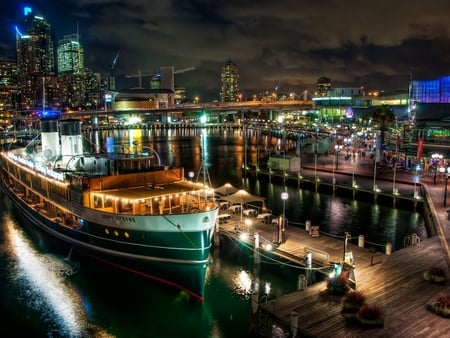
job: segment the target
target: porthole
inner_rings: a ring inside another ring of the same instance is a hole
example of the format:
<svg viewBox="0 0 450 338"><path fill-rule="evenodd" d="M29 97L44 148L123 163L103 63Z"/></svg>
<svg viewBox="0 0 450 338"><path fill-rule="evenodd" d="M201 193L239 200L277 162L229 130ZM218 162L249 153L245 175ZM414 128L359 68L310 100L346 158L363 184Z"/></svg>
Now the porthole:
<svg viewBox="0 0 450 338"><path fill-rule="evenodd" d="M116 237L120 235L119 234L117 230L114 230L114 234Z"/></svg>
<svg viewBox="0 0 450 338"><path fill-rule="evenodd" d="M105 228L105 230L104 230L107 235L109 235L109 230Z"/></svg>
<svg viewBox="0 0 450 338"><path fill-rule="evenodd" d="M127 239L128 238L130 237L128 232L125 232L124 235Z"/></svg>

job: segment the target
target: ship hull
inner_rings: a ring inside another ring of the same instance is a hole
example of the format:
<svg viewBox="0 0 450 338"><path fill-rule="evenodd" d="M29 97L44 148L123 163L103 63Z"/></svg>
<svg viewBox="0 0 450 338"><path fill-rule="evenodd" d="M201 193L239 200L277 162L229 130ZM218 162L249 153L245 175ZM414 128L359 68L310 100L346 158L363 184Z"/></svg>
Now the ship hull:
<svg viewBox="0 0 450 338"><path fill-rule="evenodd" d="M132 229L126 230L128 238L122 236L125 232L123 227L116 227L109 223L84 220L83 228L75 229L63 225L58 221L54 221L37 211L7 186L3 184L3 190L11 200L14 213L17 219L30 230L37 230L44 233L48 239L55 240L67 247L68 253L71 248L81 257L85 259L95 259L115 268L121 269L164 284L186 292L196 299L203 300L204 289L207 270L210 263L210 252L214 228L214 224L199 225L197 230L192 230L198 226L192 226L185 231L176 227L181 219L187 219L186 223L199 222L206 218L215 221L217 214L217 210L213 210L195 214L143 216L138 219L138 223L173 223L172 228L153 230ZM126 221L137 221L128 216ZM119 218L124 218L123 214L115 216Z"/></svg>

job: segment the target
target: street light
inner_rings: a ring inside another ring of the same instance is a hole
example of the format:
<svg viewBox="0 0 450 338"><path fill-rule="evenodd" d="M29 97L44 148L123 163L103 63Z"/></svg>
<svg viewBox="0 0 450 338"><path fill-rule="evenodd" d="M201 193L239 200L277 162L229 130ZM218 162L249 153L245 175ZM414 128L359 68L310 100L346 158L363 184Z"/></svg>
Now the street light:
<svg viewBox="0 0 450 338"><path fill-rule="evenodd" d="M279 240L280 242L284 242L285 226L285 203L289 196L287 192L282 192L281 194L281 198L283 202L283 206L282 223L280 228L280 232L281 231Z"/></svg>
<svg viewBox="0 0 450 338"><path fill-rule="evenodd" d="M251 220L247 218L245 221L245 223L247 227L247 234L249 234L250 227L252 223L252 222Z"/></svg>
<svg viewBox="0 0 450 338"><path fill-rule="evenodd" d="M188 174L189 177L191 181L192 181L192 180L194 176L195 175L193 171L190 171Z"/></svg>
<svg viewBox="0 0 450 338"><path fill-rule="evenodd" d="M335 145L335 168L337 171L338 167L338 155L341 150L343 146L341 145Z"/></svg>
<svg viewBox="0 0 450 338"><path fill-rule="evenodd" d="M447 192L447 185L448 179L450 175L450 165L448 168L447 166L447 171L445 181L445 188L444 201L443 205L446 206Z"/></svg>
<svg viewBox="0 0 450 338"><path fill-rule="evenodd" d="M284 223L285 213L285 203L289 196L287 192L282 192L281 194L281 198L283 201L283 221Z"/></svg>

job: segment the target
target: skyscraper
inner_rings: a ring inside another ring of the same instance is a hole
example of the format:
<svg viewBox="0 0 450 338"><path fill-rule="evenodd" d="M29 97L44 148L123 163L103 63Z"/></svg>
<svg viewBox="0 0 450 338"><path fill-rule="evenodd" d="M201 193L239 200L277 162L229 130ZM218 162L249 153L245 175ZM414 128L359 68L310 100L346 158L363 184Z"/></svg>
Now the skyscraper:
<svg viewBox="0 0 450 338"><path fill-rule="evenodd" d="M84 67L84 51L82 46L79 41L79 34L75 34L71 35L66 36L58 42L57 55L58 74L67 73L79 73L83 71Z"/></svg>
<svg viewBox="0 0 450 338"><path fill-rule="evenodd" d="M35 107L42 97L38 93L43 90L42 85L39 89L39 84L43 83L42 78L54 75L55 71L53 38L50 24L42 17L33 15L30 7L24 7L24 19L22 23L16 27L16 39L17 63L19 87L21 92L21 105L25 107Z"/></svg>
<svg viewBox="0 0 450 338"><path fill-rule="evenodd" d="M221 77L221 81L220 102L234 102L238 101L239 83L239 76L238 67L230 60L225 63L222 69Z"/></svg>
<svg viewBox="0 0 450 338"><path fill-rule="evenodd" d="M330 92L331 88L331 79L326 77L320 77L317 81L317 89L316 96L320 96L323 97L327 96L329 90Z"/></svg>
<svg viewBox="0 0 450 338"><path fill-rule="evenodd" d="M54 48L51 27L49 23L41 16L33 16L30 8L26 7L24 11L25 16L23 22L20 26L16 26L16 40L18 67L21 73L34 73L44 75L55 74L54 52Z"/></svg>

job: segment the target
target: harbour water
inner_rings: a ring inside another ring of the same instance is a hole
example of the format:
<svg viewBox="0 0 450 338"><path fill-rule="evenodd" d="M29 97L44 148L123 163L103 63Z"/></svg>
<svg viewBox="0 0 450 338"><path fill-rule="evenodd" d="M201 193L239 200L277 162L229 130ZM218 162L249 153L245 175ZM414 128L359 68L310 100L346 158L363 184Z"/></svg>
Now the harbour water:
<svg viewBox="0 0 450 338"><path fill-rule="evenodd" d="M211 253L212 261L207 278L204 303L193 300L184 293L141 276L131 275L100 262L72 255L67 259L69 252L61 251L56 244L46 241L40 234L26 232L9 212L8 201L0 195L1 228L0 237L1 291L3 323L0 328L0 334L5 337L243 337L249 336L252 292L257 288L261 302L297 289L298 275L304 273L302 269L279 262L264 260L259 269L254 269L252 255L238 243L225 241ZM217 187L227 182L266 198L266 205L277 216L283 211L280 197L282 186L242 178L241 169L244 158L244 138L241 131L161 130L125 130L86 134L90 141L103 147L108 137L113 137L118 143L132 145L142 144L155 149L165 164L185 167L187 172L192 171L197 173L203 160L207 164L212 186ZM364 234L368 240L381 246L387 241L393 242L395 250L401 248L405 236L414 233L426 238L426 232L422 216L418 213L337 197L333 197L288 187L289 198L286 202L286 213L290 226L310 220L324 231L340 237L346 230L354 235Z"/></svg>

